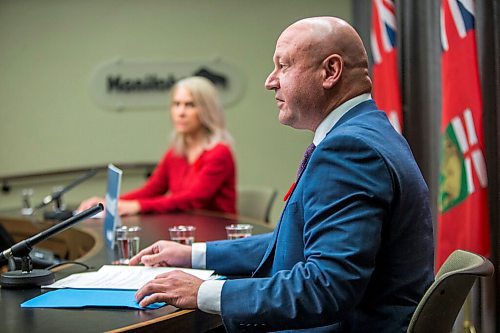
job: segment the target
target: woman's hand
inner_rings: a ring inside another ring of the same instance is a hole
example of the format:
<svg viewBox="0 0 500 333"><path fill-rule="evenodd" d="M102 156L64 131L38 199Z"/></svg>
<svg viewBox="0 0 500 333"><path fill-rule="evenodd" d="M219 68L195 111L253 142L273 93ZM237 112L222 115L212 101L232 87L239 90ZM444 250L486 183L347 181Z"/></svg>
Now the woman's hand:
<svg viewBox="0 0 500 333"><path fill-rule="evenodd" d="M78 212L80 212L90 208L100 203L102 203L104 207L105 203L105 199L100 197L92 197L88 199L83 201L79 206L77 209Z"/></svg>
<svg viewBox="0 0 500 333"><path fill-rule="evenodd" d="M119 200L118 207L118 214L121 216L138 214L140 211L140 206L137 200ZM100 203L105 204L105 199L100 197L92 197L82 202L76 210L80 212L90 208Z"/></svg>
<svg viewBox="0 0 500 333"><path fill-rule="evenodd" d="M134 200L119 200L118 207L118 212L120 216L133 215L137 215L140 211L140 206L138 201Z"/></svg>

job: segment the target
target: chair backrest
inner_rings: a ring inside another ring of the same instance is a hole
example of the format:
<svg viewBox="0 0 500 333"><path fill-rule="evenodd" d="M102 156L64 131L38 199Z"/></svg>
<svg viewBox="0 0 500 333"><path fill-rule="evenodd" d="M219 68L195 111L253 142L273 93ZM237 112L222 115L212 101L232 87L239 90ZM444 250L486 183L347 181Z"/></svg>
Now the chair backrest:
<svg viewBox="0 0 500 333"><path fill-rule="evenodd" d="M271 208L277 193L276 189L268 187L240 187L238 190L238 211L239 215L256 219L269 223Z"/></svg>
<svg viewBox="0 0 500 333"><path fill-rule="evenodd" d="M435 280L426 292L417 307L411 319L407 332L417 333L424 332L449 333L465 300L475 281L479 277L491 277L494 271L494 267L490 261L482 256L469 252L461 250L456 250L450 255L437 273Z"/></svg>

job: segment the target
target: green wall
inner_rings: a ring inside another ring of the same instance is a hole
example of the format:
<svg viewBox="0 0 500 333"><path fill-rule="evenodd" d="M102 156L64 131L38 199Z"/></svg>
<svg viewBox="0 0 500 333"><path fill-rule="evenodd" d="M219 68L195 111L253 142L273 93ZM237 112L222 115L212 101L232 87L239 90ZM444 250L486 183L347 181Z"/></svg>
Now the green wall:
<svg viewBox="0 0 500 333"><path fill-rule="evenodd" d="M229 128L236 141L235 150L238 167L238 184L243 185L270 185L280 191L271 216L276 220L283 206L282 197L292 182L303 152L312 139L312 133L294 130L279 124L273 93L264 90L264 80L272 68L272 57L276 40L282 30L293 21L308 16L331 15L351 20L349 0L205 1L183 0L162 1L158 0L0 0L0 176L120 162L156 162L166 150L170 125L166 104L164 110L138 110L115 111L99 108L90 97L89 80L96 67L116 57L173 61L200 61L220 57L233 64L242 72L246 89L240 100L226 109ZM0 208L19 206L20 187L35 187L34 201L38 202L54 184L49 181L41 184L19 184L9 193L0 193ZM67 194L68 201L77 202L91 194L102 194L104 175ZM123 191L142 183L142 179L124 173ZM62 184L69 183L69 179L58 180Z"/></svg>

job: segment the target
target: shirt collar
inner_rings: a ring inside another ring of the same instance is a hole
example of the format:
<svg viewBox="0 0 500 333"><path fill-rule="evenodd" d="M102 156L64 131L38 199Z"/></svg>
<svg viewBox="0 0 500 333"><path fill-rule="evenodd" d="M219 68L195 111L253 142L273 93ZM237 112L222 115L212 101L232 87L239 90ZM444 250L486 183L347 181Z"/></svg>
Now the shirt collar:
<svg viewBox="0 0 500 333"><path fill-rule="evenodd" d="M313 142L317 147L320 143L326 137L327 133L331 130L341 117L351 109L363 102L372 98L370 92L365 94L359 95L345 102L339 106L329 113L316 129L314 136Z"/></svg>

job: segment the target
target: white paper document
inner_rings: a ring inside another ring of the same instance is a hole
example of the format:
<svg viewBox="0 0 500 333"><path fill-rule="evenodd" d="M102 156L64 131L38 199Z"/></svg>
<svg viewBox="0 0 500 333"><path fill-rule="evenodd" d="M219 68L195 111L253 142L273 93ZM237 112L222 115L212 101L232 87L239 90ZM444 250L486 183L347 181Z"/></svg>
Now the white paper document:
<svg viewBox="0 0 500 333"><path fill-rule="evenodd" d="M102 268L95 272L73 274L50 285L44 286L42 288L67 288L90 289L109 289L136 290L140 288L149 281L155 278L157 275L175 270L181 270L204 280L209 279L214 272L213 270L203 270L182 268L166 267L127 266L111 265L104 265Z"/></svg>

